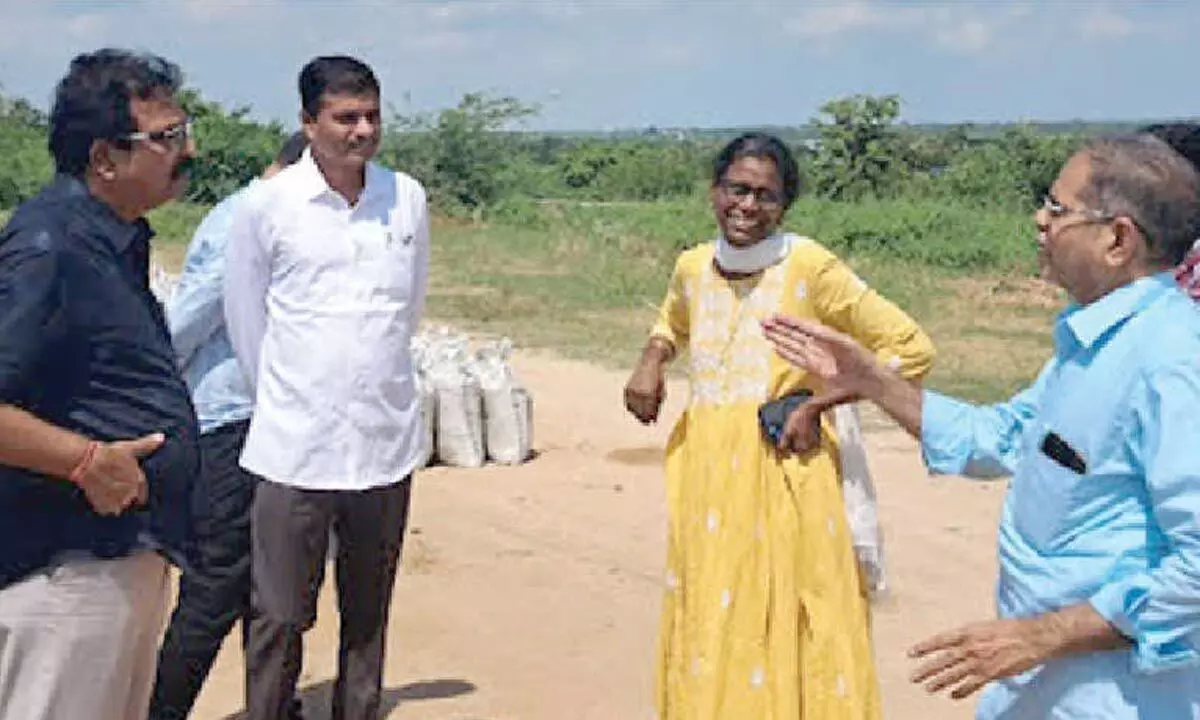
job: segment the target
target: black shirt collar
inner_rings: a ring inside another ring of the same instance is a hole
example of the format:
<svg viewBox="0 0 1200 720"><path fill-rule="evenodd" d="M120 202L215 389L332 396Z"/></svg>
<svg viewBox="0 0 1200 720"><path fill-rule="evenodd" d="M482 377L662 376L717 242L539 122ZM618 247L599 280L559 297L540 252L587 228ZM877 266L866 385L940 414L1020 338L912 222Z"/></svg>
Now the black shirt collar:
<svg viewBox="0 0 1200 720"><path fill-rule="evenodd" d="M70 175L61 174L56 177L52 187L52 193L58 198L65 201L72 209L72 220L86 222L95 232L86 235L103 237L117 254L123 254L135 243L140 245L148 242L154 233L148 222L143 218L139 218L132 223L122 220L108 204L93 196L83 181Z"/></svg>

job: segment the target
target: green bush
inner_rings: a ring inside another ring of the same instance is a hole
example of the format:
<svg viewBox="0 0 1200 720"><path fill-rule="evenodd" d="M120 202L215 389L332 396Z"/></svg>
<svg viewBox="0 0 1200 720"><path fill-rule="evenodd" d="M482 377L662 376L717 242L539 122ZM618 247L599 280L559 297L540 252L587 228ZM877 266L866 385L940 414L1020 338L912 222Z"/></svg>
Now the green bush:
<svg viewBox="0 0 1200 720"><path fill-rule="evenodd" d="M815 238L842 255L887 259L955 270L1031 267L1034 252L1028 213L1086 134L1076 127L1061 135L1019 126L986 131L966 126L933 131L899 124L901 101L896 97L857 96L827 103L815 125L817 142L796 147L807 189L790 213L787 225ZM707 198L709 162L729 133L680 134L653 130L621 136L577 136L515 132L513 128L538 110L514 98L470 93L455 106L435 113L391 117L379 161L412 174L426 186L437 213L515 227L546 230L619 253L637 253L656 263L716 233ZM280 125L255 122L244 107L229 110L189 89L180 98L196 125L198 154L188 201L155 215L161 236L185 241L207 205L226 197L263 170L287 136ZM0 98L0 207L10 207L33 194L52 176L52 166L46 148L46 118L24 101Z"/></svg>
<svg viewBox="0 0 1200 720"><path fill-rule="evenodd" d="M246 107L225 111L219 103L204 100L196 91L182 92L182 104L195 123L197 159L192 171L188 195L190 201L200 203L214 203L233 193L259 174L269 165L287 137L279 124L262 125L249 119L250 108Z"/></svg>
<svg viewBox="0 0 1200 720"><path fill-rule="evenodd" d="M787 225L814 238L840 255L888 258L951 270L1008 269L1030 270L1035 257L1034 227L1028 214L1010 210L981 208L967 203L911 200L866 200L852 204L803 199L792 208Z"/></svg>
<svg viewBox="0 0 1200 720"><path fill-rule="evenodd" d="M45 116L24 101L0 97L0 157L3 161L0 165L0 207L10 207L34 195L53 175L53 165L47 147L47 129Z"/></svg>

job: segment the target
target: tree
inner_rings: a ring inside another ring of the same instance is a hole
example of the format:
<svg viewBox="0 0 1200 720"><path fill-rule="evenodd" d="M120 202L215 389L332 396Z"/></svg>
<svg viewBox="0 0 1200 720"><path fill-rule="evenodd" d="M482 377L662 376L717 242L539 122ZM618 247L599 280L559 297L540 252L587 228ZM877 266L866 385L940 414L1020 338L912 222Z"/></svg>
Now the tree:
<svg viewBox="0 0 1200 720"><path fill-rule="evenodd" d="M0 207L11 207L33 196L53 175L53 165L47 146L47 116L23 99L16 99L0 95L0 156L5 160L0 166Z"/></svg>
<svg viewBox="0 0 1200 720"><path fill-rule="evenodd" d="M279 123L260 124L249 117L251 110L248 106L236 107L227 112L218 102L205 100L197 90L187 89L179 94L180 103L194 123L196 136L197 160L192 169L188 195L190 201L208 203L216 202L231 194L259 175L274 158L287 136Z"/></svg>
<svg viewBox="0 0 1200 720"><path fill-rule="evenodd" d="M1083 135L1047 134L1026 126L1006 128L999 137L971 145L958 154L937 181L943 196L991 206L1027 210L1035 205L1053 182L1060 168L1083 141Z"/></svg>
<svg viewBox="0 0 1200 720"><path fill-rule="evenodd" d="M385 164L403 168L423 181L441 207L454 206L475 209L491 204L501 196L503 190L501 179L513 159L508 152L510 145L504 132L512 125L537 114L538 108L511 97L491 97L483 93L468 93L458 104L435 115L423 114L406 116L394 113L392 121L396 128L390 132L384 151Z"/></svg>
<svg viewBox="0 0 1200 720"><path fill-rule="evenodd" d="M819 195L833 199L850 200L869 195L879 195L905 171L898 134L893 126L900 113L900 98L894 95L880 96L856 95L826 103L820 109L820 115L812 121L819 139L811 167L812 180Z"/></svg>

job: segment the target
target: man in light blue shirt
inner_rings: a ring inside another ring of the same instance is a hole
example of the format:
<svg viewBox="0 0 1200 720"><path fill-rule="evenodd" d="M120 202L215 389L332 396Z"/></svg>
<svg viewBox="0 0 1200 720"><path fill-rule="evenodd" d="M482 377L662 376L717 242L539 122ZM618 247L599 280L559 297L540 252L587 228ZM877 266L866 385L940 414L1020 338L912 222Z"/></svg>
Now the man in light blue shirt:
<svg viewBox="0 0 1200 720"><path fill-rule="evenodd" d="M984 478L1012 475L999 531L998 613L1001 619L966 626L917 645L910 654L923 660L912 679L961 699L985 687L976 717L990 719L1084 718L1162 720L1200 719L1200 310L1175 284L1171 271L1200 233L1200 175L1159 139L1144 134L1094 140L1065 165L1036 218L1043 276L1064 288L1072 301L1053 327L1055 353L1032 386L1008 402L983 408L913 387L882 367L850 339L813 323L786 318L772 318L763 327L782 356L838 387L876 403L919 439L930 471Z"/></svg>
<svg viewBox="0 0 1200 720"><path fill-rule="evenodd" d="M153 720L179 720L188 716L226 635L249 608L251 557L250 517L256 479L238 465L254 403L232 349L225 327L223 300L226 237L236 208L257 185L299 159L307 143L304 134L297 132L285 144L261 177L213 207L194 233L178 285L166 308L173 344L196 410L200 426L201 473L194 496L197 535L202 562L181 577L178 601L160 650L158 668L149 718Z"/></svg>

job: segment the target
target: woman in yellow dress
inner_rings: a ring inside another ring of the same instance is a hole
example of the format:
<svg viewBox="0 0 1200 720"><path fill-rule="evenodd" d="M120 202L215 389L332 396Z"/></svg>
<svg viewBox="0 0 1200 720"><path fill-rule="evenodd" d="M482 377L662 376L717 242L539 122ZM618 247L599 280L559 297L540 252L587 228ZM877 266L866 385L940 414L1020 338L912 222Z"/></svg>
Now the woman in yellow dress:
<svg viewBox="0 0 1200 720"><path fill-rule="evenodd" d="M780 222L800 190L797 165L787 146L772 136L754 133L735 139L715 158L711 196L720 236L683 253L677 261L659 319L625 390L626 407L643 423L656 422L665 391L665 369L678 352L689 358L690 398L667 447L668 553L659 651L658 712L663 720L871 720L880 717L881 705L870 635L868 601L852 548L841 495L836 435L821 411L851 399L824 392L818 381L775 356L759 323L776 313L813 318L853 336L903 374L917 381L931 368L934 352L930 340L911 318L866 286L845 264L815 241L779 231ZM789 416L786 433L776 444L766 439L758 420L759 405L804 388L816 394Z"/></svg>

